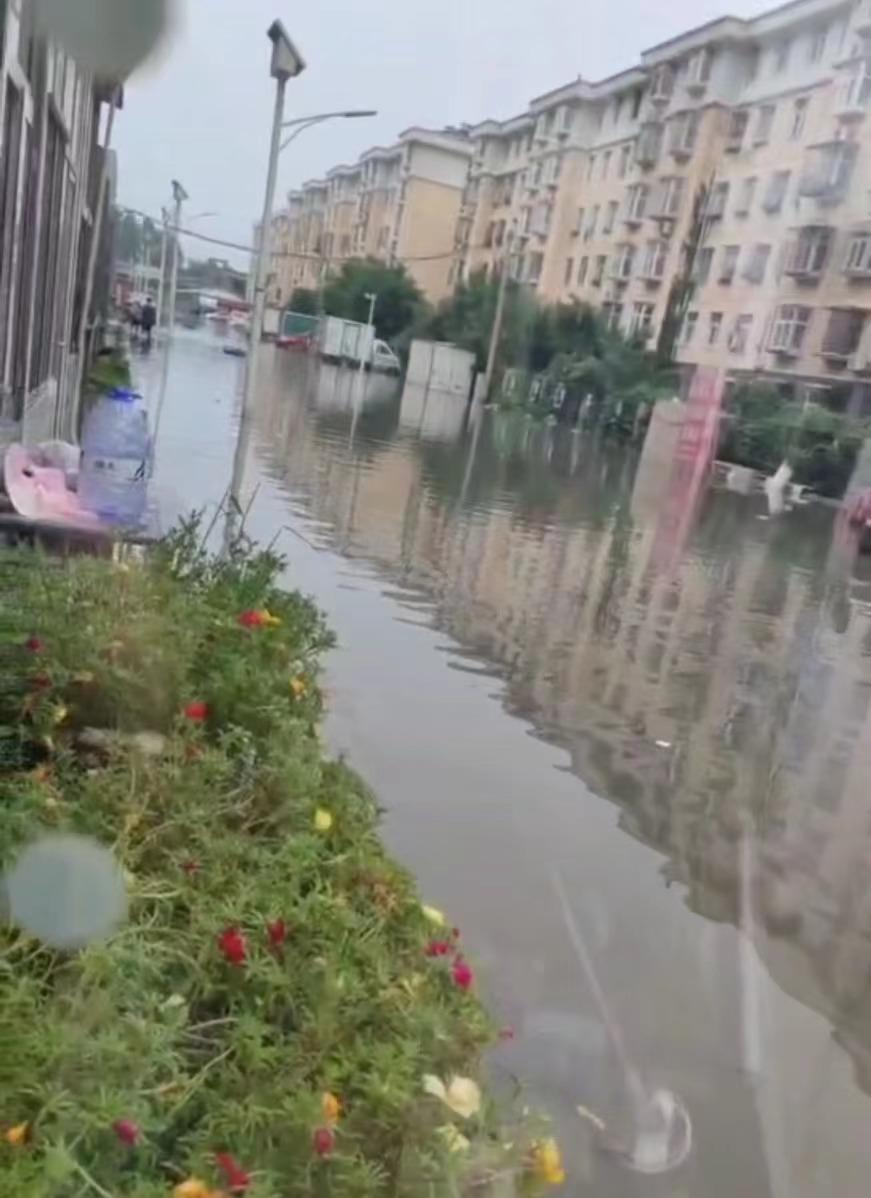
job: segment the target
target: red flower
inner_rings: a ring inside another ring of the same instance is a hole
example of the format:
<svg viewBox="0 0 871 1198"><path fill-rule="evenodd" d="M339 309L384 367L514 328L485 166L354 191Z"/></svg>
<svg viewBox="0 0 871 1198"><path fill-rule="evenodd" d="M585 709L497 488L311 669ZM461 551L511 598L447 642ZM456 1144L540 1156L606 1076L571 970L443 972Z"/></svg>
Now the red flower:
<svg viewBox="0 0 871 1198"><path fill-rule="evenodd" d="M227 927L218 937L218 945L226 960L233 965L240 966L245 963L247 956L247 946L244 934L235 927Z"/></svg>
<svg viewBox="0 0 871 1198"><path fill-rule="evenodd" d="M200 871L201 867L200 863L196 860L192 859L184 862L181 867L184 873L189 876L193 876Z"/></svg>
<svg viewBox="0 0 871 1198"><path fill-rule="evenodd" d="M287 936L287 928L284 919L277 919L266 924L266 928L271 947L276 950L280 949L285 943Z"/></svg>
<svg viewBox="0 0 871 1198"><path fill-rule="evenodd" d="M327 1127L321 1127L315 1130L313 1137L313 1147L317 1156L324 1157L330 1155L334 1149L335 1145L335 1135L332 1129Z"/></svg>
<svg viewBox="0 0 871 1198"><path fill-rule="evenodd" d="M463 958L457 957L453 965L452 970L453 979L458 987L465 991L470 989L474 980L474 975L472 969Z"/></svg>
<svg viewBox="0 0 871 1198"><path fill-rule="evenodd" d="M224 1176L228 1187L231 1193L244 1193L248 1188L251 1182L251 1175L239 1165L233 1156L227 1153L215 1153L215 1159L217 1164Z"/></svg>
<svg viewBox="0 0 871 1198"><path fill-rule="evenodd" d="M184 714L186 718L194 722L203 722L209 717L209 707L205 702L199 701L193 701L185 706L184 710Z"/></svg>
<svg viewBox="0 0 871 1198"><path fill-rule="evenodd" d="M45 647L44 642L38 636L34 635L25 640L24 646L27 650L33 653L39 653L43 651Z"/></svg>
<svg viewBox="0 0 871 1198"><path fill-rule="evenodd" d="M249 610L241 613L238 617L238 623L243 627L251 629L263 627L266 622L264 612L259 610Z"/></svg>
<svg viewBox="0 0 871 1198"><path fill-rule="evenodd" d="M137 1125L129 1119L121 1119L112 1124L113 1129L118 1139L124 1144L131 1147L136 1145L140 1136L140 1131Z"/></svg>
<svg viewBox="0 0 871 1198"><path fill-rule="evenodd" d="M426 948L425 952L427 957L437 957L449 955L453 951L453 947L449 942L436 940L430 942Z"/></svg>

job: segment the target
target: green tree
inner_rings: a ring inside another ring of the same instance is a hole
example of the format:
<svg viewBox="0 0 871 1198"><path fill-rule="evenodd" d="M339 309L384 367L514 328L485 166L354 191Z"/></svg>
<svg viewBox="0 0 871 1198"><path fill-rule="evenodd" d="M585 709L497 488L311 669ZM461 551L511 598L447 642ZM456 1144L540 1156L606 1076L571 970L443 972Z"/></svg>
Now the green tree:
<svg viewBox="0 0 871 1198"><path fill-rule="evenodd" d="M367 321L369 309L368 294L376 294L375 325L380 336L389 341L395 338L414 324L424 303L422 295L402 264L388 266L373 259L345 262L339 273L328 280L323 293L324 309L327 314L355 321Z"/></svg>
<svg viewBox="0 0 871 1198"><path fill-rule="evenodd" d="M291 311L302 314L311 315L316 315L318 311L318 295L316 291L310 288L298 287L292 291L288 307Z"/></svg>

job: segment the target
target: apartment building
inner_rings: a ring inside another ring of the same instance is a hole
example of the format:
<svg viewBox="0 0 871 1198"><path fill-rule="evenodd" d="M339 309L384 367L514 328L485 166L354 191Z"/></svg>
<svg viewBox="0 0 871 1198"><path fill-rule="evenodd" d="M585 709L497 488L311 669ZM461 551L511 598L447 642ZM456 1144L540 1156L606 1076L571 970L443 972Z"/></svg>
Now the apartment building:
<svg viewBox="0 0 871 1198"><path fill-rule="evenodd" d="M638 65L598 83L578 79L532 101L526 113L503 122L486 121L469 129L473 151L456 230L453 281L483 269L493 277L509 260L511 273L545 302L578 299L602 309L613 325L655 344L665 318L684 308L671 286L689 273L694 281L679 340L678 361L726 366L733 374L764 372L777 381L852 395L853 406L862 405L871 375L871 154L866 127L871 96L871 0L796 0L753 19L721 18L644 52Z"/></svg>
<svg viewBox="0 0 871 1198"><path fill-rule="evenodd" d="M336 166L322 179L310 181L289 194L287 206L273 221L272 247L275 255L270 297L275 302L285 302L296 287L315 288L346 261L370 257L389 263L402 262L426 297L436 302L450 291L456 231L472 148L464 131L409 128L392 147L375 147L363 153L355 164Z"/></svg>

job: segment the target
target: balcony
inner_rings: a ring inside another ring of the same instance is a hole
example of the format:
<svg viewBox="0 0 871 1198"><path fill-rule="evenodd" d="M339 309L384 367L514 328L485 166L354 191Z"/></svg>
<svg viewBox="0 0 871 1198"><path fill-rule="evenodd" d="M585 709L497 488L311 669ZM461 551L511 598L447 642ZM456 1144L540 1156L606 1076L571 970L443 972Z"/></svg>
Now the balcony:
<svg viewBox="0 0 871 1198"><path fill-rule="evenodd" d="M828 260L834 232L831 227L810 225L800 229L796 238L788 244L783 273L795 278L799 281L813 283L819 280L823 273Z"/></svg>
<svg viewBox="0 0 871 1198"><path fill-rule="evenodd" d="M831 309L821 349L821 355L835 364L845 365L860 349L865 322L866 313L856 309Z"/></svg>
<svg viewBox="0 0 871 1198"><path fill-rule="evenodd" d="M661 153L663 136L663 125L659 122L646 122L642 127L635 148L635 162L643 168L650 168L655 166L659 159Z"/></svg>
<svg viewBox="0 0 871 1198"><path fill-rule="evenodd" d="M813 198L822 203L836 203L843 197L847 189L852 172L857 150L857 142L835 139L809 148L802 173L798 183L798 193L800 197Z"/></svg>
<svg viewBox="0 0 871 1198"><path fill-rule="evenodd" d="M862 0L855 17L853 27L856 34L863 38L867 38L871 37L871 0Z"/></svg>
<svg viewBox="0 0 871 1198"><path fill-rule="evenodd" d="M848 278L857 280L871 279L871 233L865 232L854 233L849 243L844 263L844 272Z"/></svg>
<svg viewBox="0 0 871 1198"><path fill-rule="evenodd" d="M839 82L834 111L836 116L841 121L856 121L865 118L871 99L871 76L863 61L861 69L846 76Z"/></svg>

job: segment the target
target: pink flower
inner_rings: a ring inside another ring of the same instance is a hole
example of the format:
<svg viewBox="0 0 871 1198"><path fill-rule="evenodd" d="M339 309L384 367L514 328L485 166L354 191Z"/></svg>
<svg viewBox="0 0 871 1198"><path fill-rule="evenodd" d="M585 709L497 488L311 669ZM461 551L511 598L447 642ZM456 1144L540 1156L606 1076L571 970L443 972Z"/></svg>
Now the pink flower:
<svg viewBox="0 0 871 1198"><path fill-rule="evenodd" d="M271 947L276 950L280 949L285 943L287 936L287 927L284 919L278 919L267 923L266 928Z"/></svg>
<svg viewBox="0 0 871 1198"><path fill-rule="evenodd" d="M335 1145L335 1135L332 1129L327 1127L320 1127L314 1132L313 1139L313 1147L317 1156L324 1157L330 1155L334 1149Z"/></svg>
<svg viewBox="0 0 871 1198"><path fill-rule="evenodd" d="M461 990L468 991L471 987L474 980L474 975L472 969L466 961L462 957L457 957L452 968L452 975L455 983Z"/></svg>
<svg viewBox="0 0 871 1198"><path fill-rule="evenodd" d="M266 622L265 616L263 612L258 610L249 610L241 613L237 618L239 624L245 628L251 629L263 627Z"/></svg>
<svg viewBox="0 0 871 1198"><path fill-rule="evenodd" d="M445 941L434 940L429 943L424 951L427 957L439 957L448 955L453 951L453 947L449 942Z"/></svg>
<svg viewBox="0 0 871 1198"><path fill-rule="evenodd" d="M204 722L210 714L208 705L204 702L200 701L193 701L185 706L184 710L184 714L186 718L194 722Z"/></svg>
<svg viewBox="0 0 871 1198"><path fill-rule="evenodd" d="M139 1128L133 1121L126 1119L118 1119L112 1126L115 1133L120 1142L128 1146L132 1147L136 1145L140 1137L140 1132Z"/></svg>
<svg viewBox="0 0 871 1198"><path fill-rule="evenodd" d="M237 927L228 927L218 935L218 946L227 961L236 966L242 966L247 958L247 944L243 933Z"/></svg>
<svg viewBox="0 0 871 1198"><path fill-rule="evenodd" d="M235 1194L244 1193L248 1188L251 1182L251 1175L239 1165L233 1156L228 1153L215 1153L215 1159L217 1164L224 1176L230 1192Z"/></svg>

